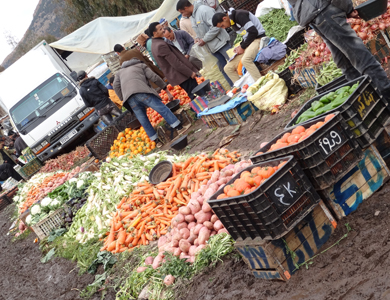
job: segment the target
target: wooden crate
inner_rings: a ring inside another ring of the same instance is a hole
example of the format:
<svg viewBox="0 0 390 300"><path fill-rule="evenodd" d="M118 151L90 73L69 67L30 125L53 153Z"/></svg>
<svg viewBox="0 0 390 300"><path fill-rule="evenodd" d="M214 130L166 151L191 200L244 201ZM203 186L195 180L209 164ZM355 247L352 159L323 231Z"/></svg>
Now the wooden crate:
<svg viewBox="0 0 390 300"><path fill-rule="evenodd" d="M217 123L218 127L224 127L229 126L229 124L225 117L223 113L215 113L217 114L212 114L213 117L215 122Z"/></svg>
<svg viewBox="0 0 390 300"><path fill-rule="evenodd" d="M234 108L224 112L223 113L227 122L231 125L236 125L241 124L246 121L248 117L255 113L258 109L249 101L248 101L241 104Z"/></svg>
<svg viewBox="0 0 390 300"><path fill-rule="evenodd" d="M333 186L321 192L322 197L333 210L338 219L340 219L355 211L362 202L367 199L385 183L389 178L390 173L388 168L375 146L372 145L364 151L363 159L349 172Z"/></svg>
<svg viewBox="0 0 390 300"><path fill-rule="evenodd" d="M296 265L301 264L319 252L323 245L327 242L337 226L337 223L323 202L321 201L310 214L305 217L297 226L281 239L266 241L259 239L247 239L236 242L235 247L241 255L246 264L247 264L256 278L288 281L297 270Z"/></svg>
<svg viewBox="0 0 390 300"><path fill-rule="evenodd" d="M209 128L217 128L219 127L217 122L215 120L213 116L214 115L204 115L201 117L202 119L206 124Z"/></svg>
<svg viewBox="0 0 390 300"><path fill-rule="evenodd" d="M41 240L50 235L50 233L54 230L59 228L63 223L63 219L61 218L61 214L65 211L65 207L62 207L53 212L37 223L31 226L32 229L38 237Z"/></svg>

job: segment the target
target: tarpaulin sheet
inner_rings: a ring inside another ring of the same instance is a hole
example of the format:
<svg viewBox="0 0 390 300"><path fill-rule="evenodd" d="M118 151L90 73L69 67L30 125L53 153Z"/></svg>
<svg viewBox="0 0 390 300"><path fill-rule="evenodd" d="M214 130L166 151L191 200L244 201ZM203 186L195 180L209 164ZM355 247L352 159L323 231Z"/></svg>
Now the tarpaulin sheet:
<svg viewBox="0 0 390 300"><path fill-rule="evenodd" d="M215 107L211 109L207 109L199 113L197 116L200 117L204 115L209 115L218 113L222 112L227 111L234 108L242 103L246 102L247 101L247 97L246 94L240 94L240 95L226 103L222 105Z"/></svg>

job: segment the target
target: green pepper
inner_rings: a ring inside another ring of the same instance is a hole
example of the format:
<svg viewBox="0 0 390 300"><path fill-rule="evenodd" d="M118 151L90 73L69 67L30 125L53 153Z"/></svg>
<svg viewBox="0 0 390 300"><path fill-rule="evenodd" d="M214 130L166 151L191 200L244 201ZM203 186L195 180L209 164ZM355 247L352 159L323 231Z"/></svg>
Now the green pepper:
<svg viewBox="0 0 390 300"><path fill-rule="evenodd" d="M350 89L349 91L352 95L352 91L353 93L358 87L360 83L359 82L355 83Z"/></svg>
<svg viewBox="0 0 390 300"><path fill-rule="evenodd" d="M299 124L310 119L311 119L316 116L316 112L310 111L312 110L308 110L306 111L300 115L296 123L294 124Z"/></svg>
<svg viewBox="0 0 390 300"><path fill-rule="evenodd" d="M335 98L335 100L331 102L332 107L335 108L341 105L342 104L349 98L350 94L349 93L345 95L343 96L345 97L342 97L336 100Z"/></svg>
<svg viewBox="0 0 390 300"><path fill-rule="evenodd" d="M315 111L321 107L324 106L324 103L323 103L319 101L314 101L311 105L312 110Z"/></svg>
<svg viewBox="0 0 390 300"><path fill-rule="evenodd" d="M325 95L319 99L319 103L320 102L324 104L329 104L327 103L331 102L331 98L327 95Z"/></svg>
<svg viewBox="0 0 390 300"><path fill-rule="evenodd" d="M344 93L344 92L348 92L350 88L349 86L345 86L341 88L335 91L337 92L334 92L338 95Z"/></svg>
<svg viewBox="0 0 390 300"><path fill-rule="evenodd" d="M333 109L332 104L332 102L320 108L316 111L316 116L320 115Z"/></svg>

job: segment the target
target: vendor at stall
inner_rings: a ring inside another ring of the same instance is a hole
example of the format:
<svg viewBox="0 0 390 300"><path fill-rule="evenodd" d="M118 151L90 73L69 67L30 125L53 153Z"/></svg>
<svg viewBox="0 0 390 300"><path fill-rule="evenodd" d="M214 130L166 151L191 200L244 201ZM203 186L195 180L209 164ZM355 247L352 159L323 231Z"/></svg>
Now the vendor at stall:
<svg viewBox="0 0 390 300"><path fill-rule="evenodd" d="M348 0L334 0L336 1L322 0L311 1L303 0L288 0L292 7L294 17L301 26L305 27L309 24L322 38L331 52L334 61L339 69L340 68L348 81L354 80L362 75L366 75L370 76L374 84L388 102L390 99L390 82L384 70L369 50L367 49L362 40L355 32L347 21L347 18L354 18L358 17L358 12L354 10L352 1Z"/></svg>
<svg viewBox="0 0 390 300"><path fill-rule="evenodd" d="M15 153L17 157L21 156L22 155L22 151L28 147L27 145L21 137L20 136L16 138L14 145L15 149Z"/></svg>
<svg viewBox="0 0 390 300"><path fill-rule="evenodd" d="M245 29L246 33L243 37L243 41L234 50L236 55L223 69L233 82L239 81L238 67L241 60L242 64L256 82L261 76L260 72L254 62L259 50L261 38L265 37L265 30L258 18L248 11L231 9L227 14L223 13L215 13L212 19L213 26L220 28L226 29L230 27L236 32L241 34Z"/></svg>
<svg viewBox="0 0 390 300"><path fill-rule="evenodd" d="M5 181L10 177L11 177L17 181L23 180L23 178L17 173L13 167L13 165L9 163L2 163L0 166L0 181Z"/></svg>
<svg viewBox="0 0 390 300"><path fill-rule="evenodd" d="M155 142L157 148L163 146L157 135L146 114L146 109L150 107L159 113L167 122L172 128L179 130L179 134L183 128L180 122L167 106L163 104L161 99L156 91L149 86L149 81L156 83L160 88L165 90L171 102L173 100L173 96L169 91L166 83L157 75L148 68L146 64L137 59L133 59L123 63L120 70L116 73L113 85L115 91L119 98L130 105L149 138Z"/></svg>

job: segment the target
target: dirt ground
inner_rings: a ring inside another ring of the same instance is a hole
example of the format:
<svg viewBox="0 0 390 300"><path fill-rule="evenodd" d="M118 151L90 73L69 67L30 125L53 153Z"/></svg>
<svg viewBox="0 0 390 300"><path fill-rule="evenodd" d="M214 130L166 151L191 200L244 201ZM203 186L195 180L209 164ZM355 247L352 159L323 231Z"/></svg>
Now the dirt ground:
<svg viewBox="0 0 390 300"><path fill-rule="evenodd" d="M363 203L356 212L340 221L335 232L322 249L326 249L340 239L347 231L344 224L348 223L352 230L341 243L315 258L313 263L307 270L303 267L293 275L289 282L268 281L255 278L243 261L235 258L228 259L213 269L198 275L186 288L186 292L179 298L184 300L265 299L269 300L284 299L298 300L303 299L350 300L371 299L390 299L389 267L390 241L389 224L390 206L387 201L390 190L390 183L386 183L383 188ZM87 274L79 276L75 264L63 259L55 258L45 264L40 263L41 254L37 244L33 244L34 234L21 241L11 242L11 236L6 235L11 224L9 220L10 212L9 207L0 213L0 275L2 279L0 283L0 300L33 299L79 299L79 291L94 280L94 276ZM188 130L189 145L183 152L215 151L223 138L234 133L240 132L227 147L230 150L239 150L246 157L258 150L261 142L271 140L277 133L281 132L290 118L291 112L299 106L300 101L293 101L277 115L263 115L256 113L236 130L236 125L214 130L207 128L200 119ZM114 294L110 292L106 299L115 299ZM375 211L380 211L379 215L375 217ZM168 144L162 149L170 149ZM93 299L100 299L99 294Z"/></svg>

